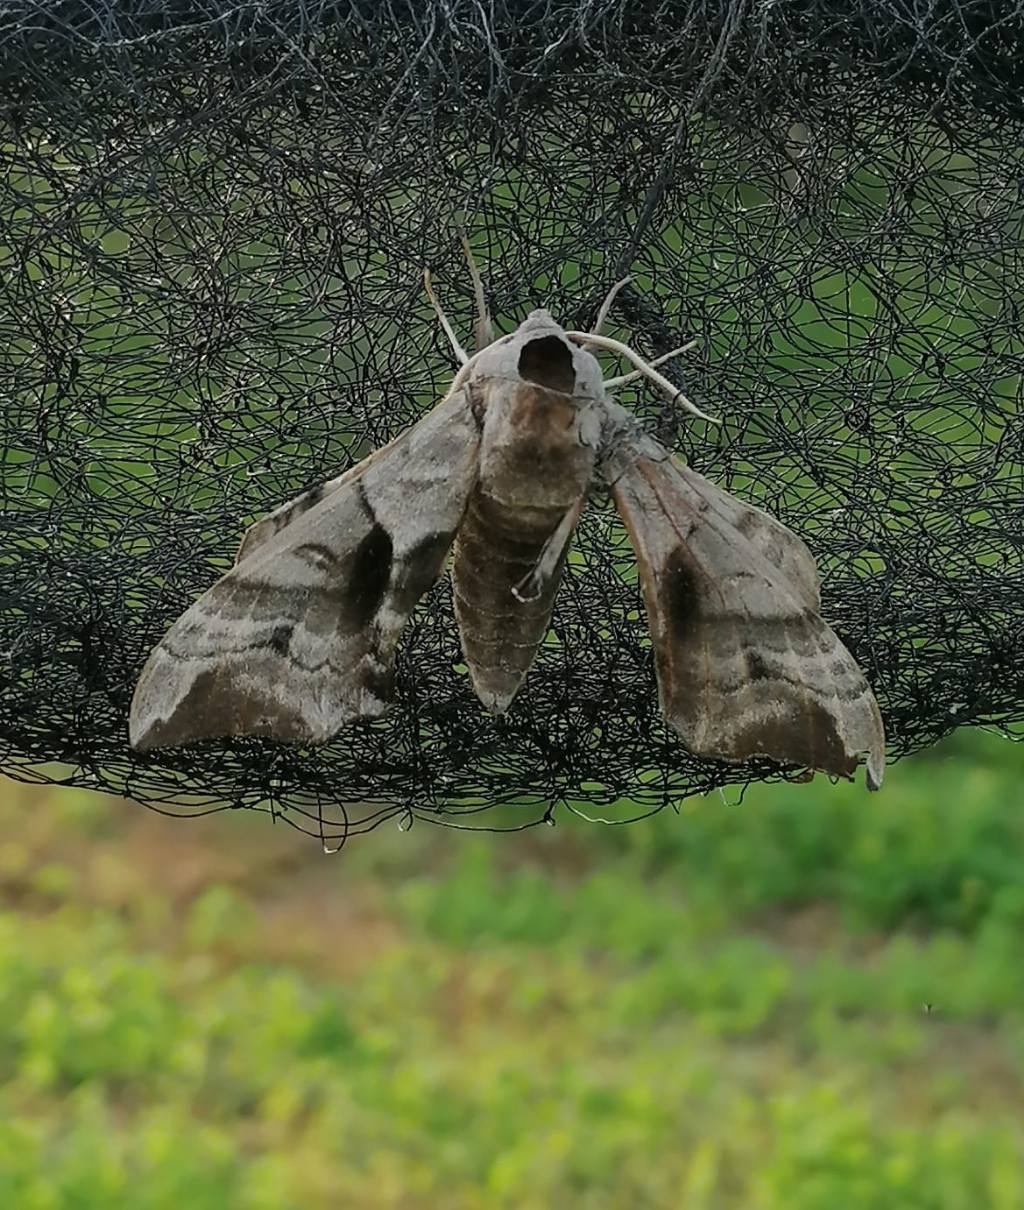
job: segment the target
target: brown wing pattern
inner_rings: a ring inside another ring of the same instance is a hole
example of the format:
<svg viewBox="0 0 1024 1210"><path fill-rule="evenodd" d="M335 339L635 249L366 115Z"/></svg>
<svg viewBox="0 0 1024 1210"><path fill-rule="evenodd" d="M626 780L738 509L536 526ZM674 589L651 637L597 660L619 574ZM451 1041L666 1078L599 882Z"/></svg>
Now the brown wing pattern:
<svg viewBox="0 0 1024 1210"><path fill-rule="evenodd" d="M461 390L392 443L343 476L277 510L248 531L235 566L177 620L151 654L137 684L129 718L130 742L139 749L181 744L215 736L254 734L315 743L327 740L348 720L381 715L390 701L394 650L415 604L441 572L476 476L480 430Z"/></svg>
<svg viewBox="0 0 1024 1210"><path fill-rule="evenodd" d="M611 492L635 549L654 648L662 711L694 754L737 762L756 755L845 776L853 775L860 755L867 753L867 785L878 789L884 775L884 733L877 703L857 663L819 614L818 577L812 556L799 538L767 514L745 505L672 458L655 459L638 450L625 452Z"/></svg>

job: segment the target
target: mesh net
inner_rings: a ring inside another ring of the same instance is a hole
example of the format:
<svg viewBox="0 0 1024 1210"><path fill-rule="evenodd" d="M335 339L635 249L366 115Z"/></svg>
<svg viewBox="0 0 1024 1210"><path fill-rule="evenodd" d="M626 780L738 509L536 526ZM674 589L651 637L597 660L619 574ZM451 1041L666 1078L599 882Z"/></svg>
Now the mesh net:
<svg viewBox="0 0 1024 1210"><path fill-rule="evenodd" d="M228 566L243 527L264 511L350 465L424 414L451 380L453 360L420 287L420 266L430 265L449 312L469 340L473 294L452 225L464 217L500 328L508 331L536 304L572 326L586 326L611 281L632 271L607 330L651 356L696 337L697 348L664 369L722 428L695 422L640 387L620 398L704 475L774 514L808 541L822 570L824 612L872 680L897 757L969 722L1007 726L1024 716L1024 426L1021 419L1024 143L1019 69L1024 9L984 3L628 3L624 0L207 4L8 4L0 18L0 340L2 479L0 765L19 778L63 778L185 813L229 806L268 808L334 844L395 814L477 826L526 827L565 805L617 821L723 784L786 774L765 761L736 766L693 759L660 720L646 623L626 538L605 501L591 504L558 598L552 636L505 719L485 715L462 668L446 579L424 600L399 649L399 704L384 721L351 725L322 750L240 739L137 757L127 748L126 711L143 658L171 621Z"/></svg>

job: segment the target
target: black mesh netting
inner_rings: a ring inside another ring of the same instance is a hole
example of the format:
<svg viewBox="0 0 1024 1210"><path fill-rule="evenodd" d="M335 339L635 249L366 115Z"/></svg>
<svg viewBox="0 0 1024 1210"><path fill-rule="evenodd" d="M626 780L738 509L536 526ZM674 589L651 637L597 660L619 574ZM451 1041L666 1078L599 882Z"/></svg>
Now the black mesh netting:
<svg viewBox="0 0 1024 1210"><path fill-rule="evenodd" d="M420 266L427 264L468 340L473 299L454 228L463 215L504 329L543 303L565 322L587 323L607 286L627 269L636 275L615 313L616 334L651 355L696 336L698 347L673 366L686 393L725 422L720 431L685 417L641 388L621 398L703 473L797 529L820 559L826 614L869 674L883 708L893 755L924 746L962 722L1008 724L1024 717L1024 429L1021 418L1024 152L1024 7L998 3L547 0L250 3L8 3L0 14L0 371L3 391L0 764L18 777L65 777L167 807L266 806L335 841L390 816L522 826L566 803L620 819L695 791L778 772L764 762L738 767L692 759L662 723L633 566L608 503L596 500L581 527L549 643L505 720L484 714L462 669L446 581L418 612L399 653L400 704L385 721L349 726L324 750L239 740L135 757L126 746L126 710L142 659L170 622L224 567L253 517L354 462L426 412L454 370L447 344L421 291Z"/></svg>

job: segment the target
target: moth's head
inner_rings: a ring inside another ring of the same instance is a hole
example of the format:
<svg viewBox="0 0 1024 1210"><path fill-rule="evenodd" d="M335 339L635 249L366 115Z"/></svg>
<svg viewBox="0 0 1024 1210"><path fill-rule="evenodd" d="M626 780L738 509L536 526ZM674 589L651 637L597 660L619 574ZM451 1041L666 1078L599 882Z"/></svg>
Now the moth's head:
<svg viewBox="0 0 1024 1210"><path fill-rule="evenodd" d="M470 379L501 378L532 383L552 391L578 398L599 399L604 395L601 368L595 357L579 344L569 339L565 331L545 309L538 309L531 312L515 332L500 338L476 356L470 372Z"/></svg>

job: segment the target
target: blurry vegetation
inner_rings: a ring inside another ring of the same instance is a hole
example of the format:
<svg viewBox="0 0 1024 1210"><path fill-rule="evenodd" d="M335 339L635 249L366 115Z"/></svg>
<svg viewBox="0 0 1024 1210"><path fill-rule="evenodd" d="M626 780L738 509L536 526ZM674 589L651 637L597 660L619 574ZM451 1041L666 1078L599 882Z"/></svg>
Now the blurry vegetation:
<svg viewBox="0 0 1024 1210"><path fill-rule="evenodd" d="M90 792L1 783L0 889L0 1206L29 1210L199 1210L340 1207L446 1210L654 1207L693 1210L1018 1210L1024 1203L1024 751L996 735L963 732L938 751L896 765L882 794L868 796L861 785L753 786L740 803L717 794L625 828L568 823L512 837L469 836L418 825L408 834L389 827L328 858L308 839L258 816L174 821Z"/></svg>

